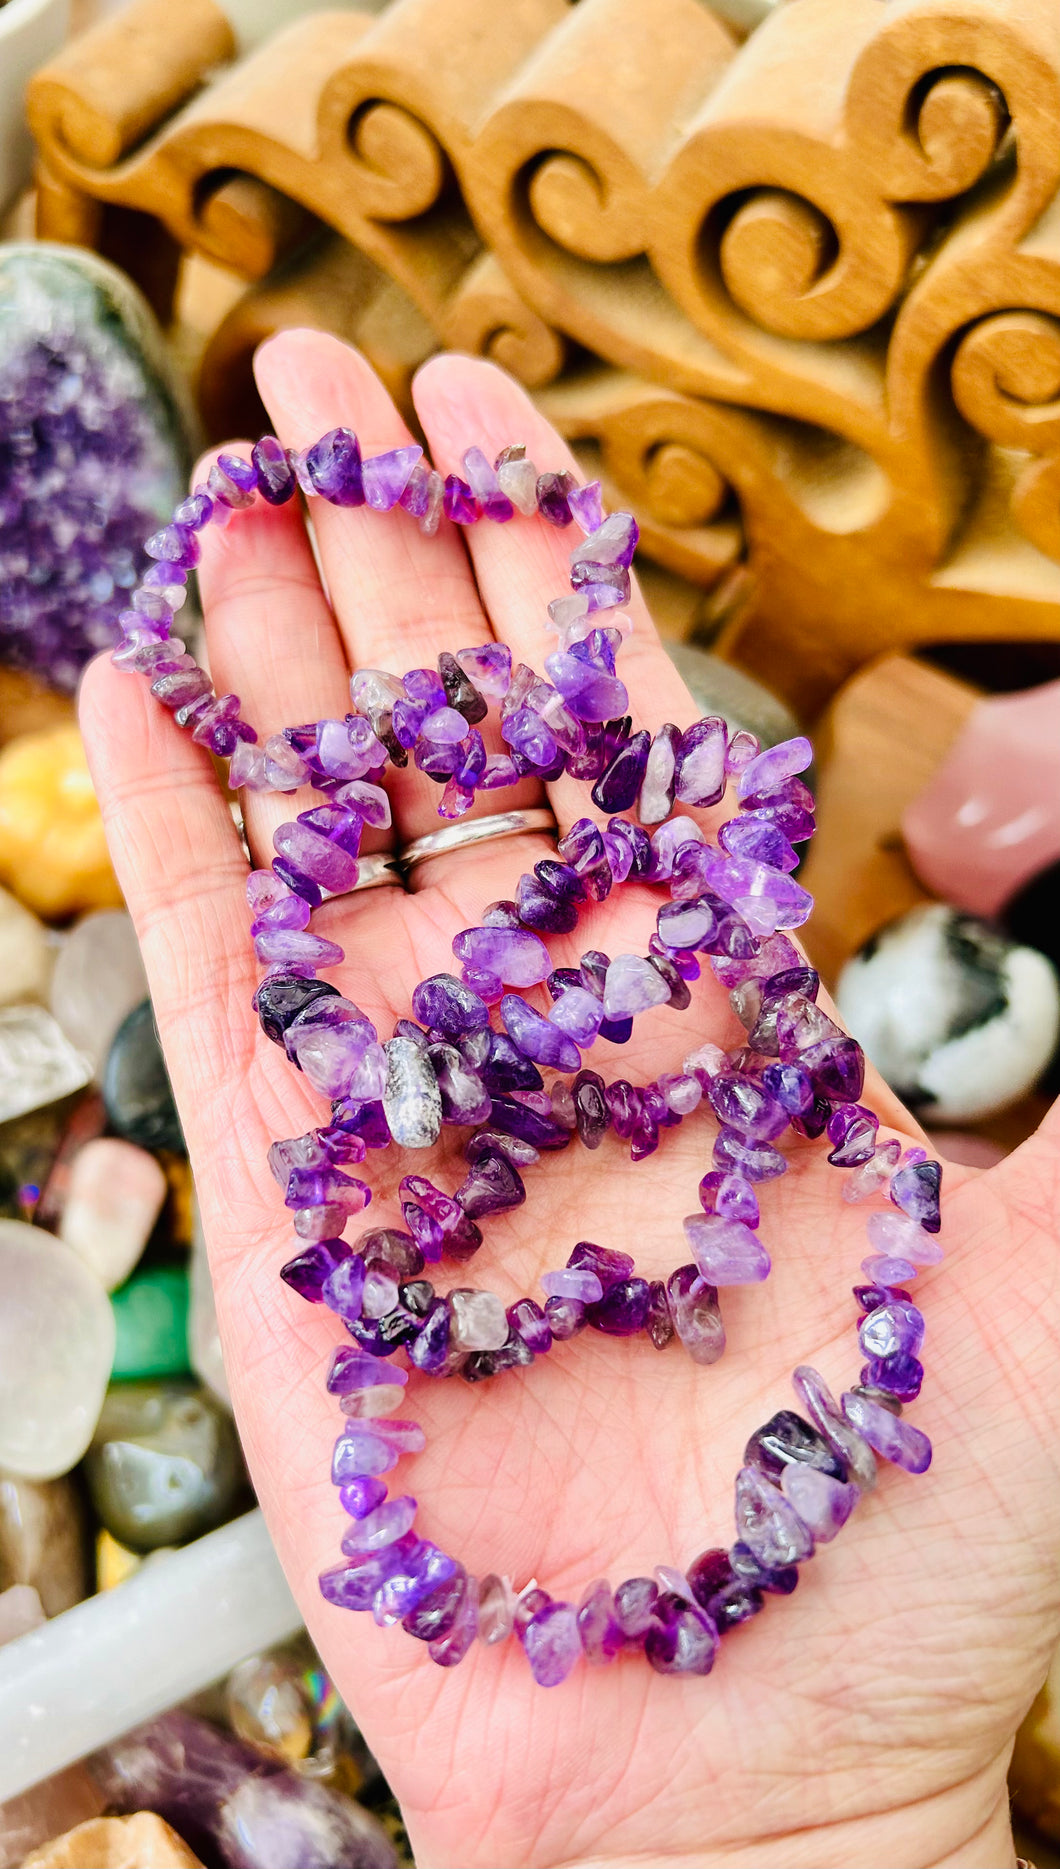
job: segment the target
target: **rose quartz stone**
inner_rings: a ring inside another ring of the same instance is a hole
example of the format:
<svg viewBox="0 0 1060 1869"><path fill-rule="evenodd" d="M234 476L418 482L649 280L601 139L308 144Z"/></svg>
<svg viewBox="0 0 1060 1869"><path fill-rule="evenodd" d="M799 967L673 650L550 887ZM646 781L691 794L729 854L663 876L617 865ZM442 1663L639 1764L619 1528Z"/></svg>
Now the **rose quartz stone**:
<svg viewBox="0 0 1060 1869"><path fill-rule="evenodd" d="M59 1237L94 1271L109 1292L124 1281L136 1266L161 1210L167 1191L166 1176L154 1157L132 1143L115 1138L100 1138L87 1142L75 1156L70 1172L69 1191L59 1225Z"/></svg>
<svg viewBox="0 0 1060 1869"><path fill-rule="evenodd" d="M981 917L992 918L1035 876L1060 859L1060 684L1059 680L1020 694L985 699L977 706L928 787L906 811L901 825L911 863L923 884L942 899Z"/></svg>

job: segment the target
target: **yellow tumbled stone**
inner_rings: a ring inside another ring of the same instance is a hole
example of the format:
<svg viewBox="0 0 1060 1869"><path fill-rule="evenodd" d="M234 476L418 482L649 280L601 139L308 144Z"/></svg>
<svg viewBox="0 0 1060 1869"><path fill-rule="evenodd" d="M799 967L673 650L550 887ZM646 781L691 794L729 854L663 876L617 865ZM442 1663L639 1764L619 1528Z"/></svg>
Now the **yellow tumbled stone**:
<svg viewBox="0 0 1060 1869"><path fill-rule="evenodd" d="M105 1592L117 1586L138 1570L143 1561L141 1555L130 1550L113 1537L107 1530L101 1528L96 1539L96 1578L98 1591Z"/></svg>
<svg viewBox="0 0 1060 1869"><path fill-rule="evenodd" d="M17 737L0 750L0 880L29 907L46 918L61 919L78 912L121 905L122 899L107 850L102 821L78 729L72 723Z"/></svg>
<svg viewBox="0 0 1060 1869"><path fill-rule="evenodd" d="M171 1827L155 1814L145 1811L122 1817L104 1817L88 1821L31 1853L24 1861L22 1869L201 1869L200 1861Z"/></svg>

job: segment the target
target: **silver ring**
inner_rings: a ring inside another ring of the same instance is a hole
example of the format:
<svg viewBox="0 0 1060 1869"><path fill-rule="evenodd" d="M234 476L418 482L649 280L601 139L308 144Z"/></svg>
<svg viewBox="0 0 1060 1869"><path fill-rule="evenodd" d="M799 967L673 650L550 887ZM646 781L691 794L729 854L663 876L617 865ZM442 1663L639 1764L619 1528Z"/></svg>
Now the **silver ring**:
<svg viewBox="0 0 1060 1869"><path fill-rule="evenodd" d="M402 869L407 872L424 861L478 844L528 832L545 832L558 838L559 828L553 812L547 806L522 810L514 810L489 816L453 823L417 839L403 849L399 859Z"/></svg>

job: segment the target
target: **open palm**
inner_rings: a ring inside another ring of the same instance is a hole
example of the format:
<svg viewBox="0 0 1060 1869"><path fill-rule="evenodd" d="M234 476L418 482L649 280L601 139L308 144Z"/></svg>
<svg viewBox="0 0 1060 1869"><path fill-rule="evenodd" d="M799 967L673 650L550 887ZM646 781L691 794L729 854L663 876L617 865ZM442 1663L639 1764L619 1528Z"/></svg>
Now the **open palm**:
<svg viewBox="0 0 1060 1869"><path fill-rule="evenodd" d="M421 1644L322 1602L316 1575L336 1560L343 1518L327 1473L339 1417L322 1384L337 1321L291 1294L276 1275L294 1248L264 1156L272 1138L299 1134L326 1114L255 1020L243 852L208 762L144 691L100 660L84 679L81 716L117 870L138 930L199 1191L232 1393L251 1472L278 1550L315 1641L399 1795L422 1869L640 1863L846 1866L1011 1865L1005 1774L1012 1733L1041 1680L1060 1628L1060 1461L1055 1423L1060 1121L986 1176L949 1168L943 1193L945 1264L925 1276L928 1384L914 1417L935 1440L935 1465L918 1481L890 1468L840 1539L804 1568L800 1589L728 1637L711 1678L661 1678L635 1658L577 1671L554 1693L536 1688L518 1645L474 1650L455 1673L434 1668ZM763 1190L762 1234L775 1262L768 1284L723 1293L729 1350L718 1366L587 1333L530 1369L479 1386L411 1380L409 1408L427 1429L428 1450L406 1469L425 1532L481 1575L492 1569L574 1599L598 1575L616 1582L731 1541L732 1483L748 1434L791 1397L791 1368L811 1361L835 1388L857 1378L851 1289L864 1248L864 1210L845 1206L821 1145L792 1141L790 1174ZM345 711L351 667L407 669L494 634L540 667L544 603L564 590L568 541L526 520L423 540L411 520L318 505L314 510L328 602L297 509L256 507L204 541L201 584L215 687L238 692L259 733ZM714 1127L704 1108L633 1169L613 1136L593 1155L576 1146L527 1172L527 1204L490 1222L476 1262L452 1280L519 1297L585 1237L635 1254L638 1273L662 1278L687 1255L681 1224L709 1159ZM386 887L327 904L313 924L346 950L336 981L387 1037L421 977L452 967L451 940L552 846L530 834L424 863L412 895ZM400 416L363 359L328 337L293 331L259 353L258 379L277 434L294 448L345 422L373 454L408 439ZM416 406L436 465L451 472L466 446L524 441L541 469L569 465L566 450L513 383L489 365L443 357L419 373ZM708 973L686 1014L647 1014L621 1054L601 1042L592 1064L645 1083L707 1039L735 1046L742 1031ZM637 725L690 724L697 711L634 597L635 632L621 664ZM656 904L634 885L584 915L577 934L554 943L558 965L589 947L645 952ZM410 769L389 779L398 847L436 827L437 788ZM371 1155L375 1220L394 1224L400 1173L437 1166L443 1148L424 1158ZM248 795L247 832L256 863L268 863L273 829L304 801ZM866 1092L893 1134L917 1140L917 1127L876 1079ZM567 779L548 790L561 829L587 810L585 788Z"/></svg>

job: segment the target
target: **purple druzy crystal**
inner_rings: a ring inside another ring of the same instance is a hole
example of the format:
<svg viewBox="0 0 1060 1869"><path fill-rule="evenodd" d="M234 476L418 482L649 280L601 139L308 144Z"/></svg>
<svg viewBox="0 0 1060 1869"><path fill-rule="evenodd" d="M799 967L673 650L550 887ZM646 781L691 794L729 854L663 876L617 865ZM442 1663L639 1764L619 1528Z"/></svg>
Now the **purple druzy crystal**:
<svg viewBox="0 0 1060 1869"><path fill-rule="evenodd" d="M184 490L185 449L174 404L141 344L162 353L148 313L124 279L90 256L13 244L0 250L0 661L32 672L55 687L72 693L84 662L118 638L114 620L148 564L142 540L166 520ZM162 586L156 613L167 631L172 612ZM172 589L184 581L182 570L166 571Z"/></svg>

